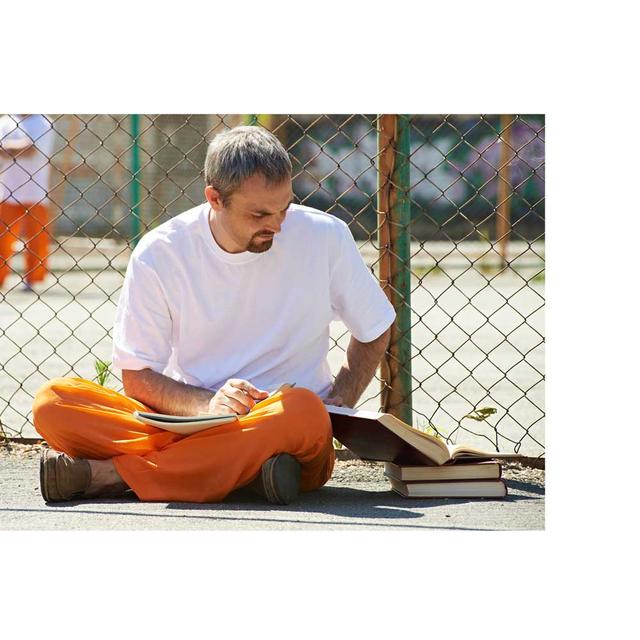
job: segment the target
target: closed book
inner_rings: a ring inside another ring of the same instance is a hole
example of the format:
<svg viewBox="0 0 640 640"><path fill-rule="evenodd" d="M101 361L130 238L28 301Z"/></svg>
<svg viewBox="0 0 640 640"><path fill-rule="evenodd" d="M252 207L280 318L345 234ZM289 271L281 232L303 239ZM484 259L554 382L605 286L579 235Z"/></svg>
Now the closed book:
<svg viewBox="0 0 640 640"><path fill-rule="evenodd" d="M439 482L435 481L423 482L404 482L393 478L389 478L393 490L404 497L423 498L482 498L486 497L501 498L507 496L507 487L504 480L481 480L449 481Z"/></svg>
<svg viewBox="0 0 640 640"><path fill-rule="evenodd" d="M387 477L403 481L434 481L500 479L502 471L501 465L497 462L483 462L463 464L455 464L439 466L416 466L398 465L391 462L385 462L384 472Z"/></svg>

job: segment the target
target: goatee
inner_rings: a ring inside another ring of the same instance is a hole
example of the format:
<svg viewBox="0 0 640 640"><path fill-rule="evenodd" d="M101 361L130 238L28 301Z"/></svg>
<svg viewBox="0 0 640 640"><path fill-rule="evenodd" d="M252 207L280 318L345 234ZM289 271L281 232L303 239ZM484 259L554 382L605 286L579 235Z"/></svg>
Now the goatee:
<svg viewBox="0 0 640 640"><path fill-rule="evenodd" d="M252 239L249 243L247 250L248 252L257 253L261 253L266 251L270 249L273 243L273 239L265 240L261 242L257 242Z"/></svg>

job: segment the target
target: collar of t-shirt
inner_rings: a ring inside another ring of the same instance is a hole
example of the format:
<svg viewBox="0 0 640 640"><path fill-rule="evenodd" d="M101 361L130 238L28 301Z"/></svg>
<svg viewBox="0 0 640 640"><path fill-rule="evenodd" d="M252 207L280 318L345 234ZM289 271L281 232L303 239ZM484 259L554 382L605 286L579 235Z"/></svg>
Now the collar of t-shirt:
<svg viewBox="0 0 640 640"><path fill-rule="evenodd" d="M243 264L252 262L263 258L267 252L257 253L248 251L237 253L230 253L224 250L217 242L214 237L209 224L209 219L210 207L206 204L202 209L201 220L205 241L211 252L216 258L230 264Z"/></svg>

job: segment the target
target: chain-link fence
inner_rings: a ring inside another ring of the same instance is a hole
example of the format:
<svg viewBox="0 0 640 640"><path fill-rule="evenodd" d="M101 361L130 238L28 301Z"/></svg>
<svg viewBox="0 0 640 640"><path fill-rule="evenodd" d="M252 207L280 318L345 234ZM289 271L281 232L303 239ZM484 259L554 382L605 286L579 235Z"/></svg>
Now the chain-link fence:
<svg viewBox="0 0 640 640"><path fill-rule="evenodd" d="M347 221L365 260L378 275L399 312L392 344L379 377L372 381L359 406L376 409L382 405L411 419L416 426L435 426L438 432L451 438L536 457L544 454L544 116L459 115L455 116L295 115L259 116L227 115L49 116L51 130L40 135L45 159L37 174L48 197L48 227L27 224L36 215L33 203L17 214L5 195L0 223L0 264L7 263L0 301L0 421L5 437L36 437L31 421L31 405L35 390L51 376L74 376L96 379L95 361L110 359L113 316L129 255L139 236L170 217L204 201L202 170L207 143L218 130L253 121L272 130L290 152L294 168L294 191L299 202L328 212ZM350 335L341 323L332 324L331 371L339 370ZM25 157L8 143L0 158L0 186L10 166ZM43 260L46 251L49 272L43 282L32 282ZM118 370L106 383L121 391ZM18 128L28 130L27 121L19 118ZM477 412L489 406L497 412ZM14 257L6 254L13 242ZM42 239L50 233L48 249Z"/></svg>

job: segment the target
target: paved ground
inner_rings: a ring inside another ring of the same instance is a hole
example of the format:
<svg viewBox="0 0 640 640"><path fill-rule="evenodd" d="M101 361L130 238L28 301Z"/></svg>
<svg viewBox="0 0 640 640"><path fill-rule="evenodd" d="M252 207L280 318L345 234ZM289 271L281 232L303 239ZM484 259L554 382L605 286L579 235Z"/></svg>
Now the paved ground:
<svg viewBox="0 0 640 640"><path fill-rule="evenodd" d="M385 528L399 530L436 529L489 530L544 530L545 500L544 471L510 464L504 469L510 495L500 500L479 499L417 500L404 499L391 491L382 474L382 464L353 461L338 461L331 481L322 490L302 495L294 505L274 507L249 494L237 491L220 504L142 503L134 499L76 501L48 505L44 503L39 491L38 468L39 447L13 445L11 453L0 447L0 530L208 530L212 529L255 530L356 530Z"/></svg>

